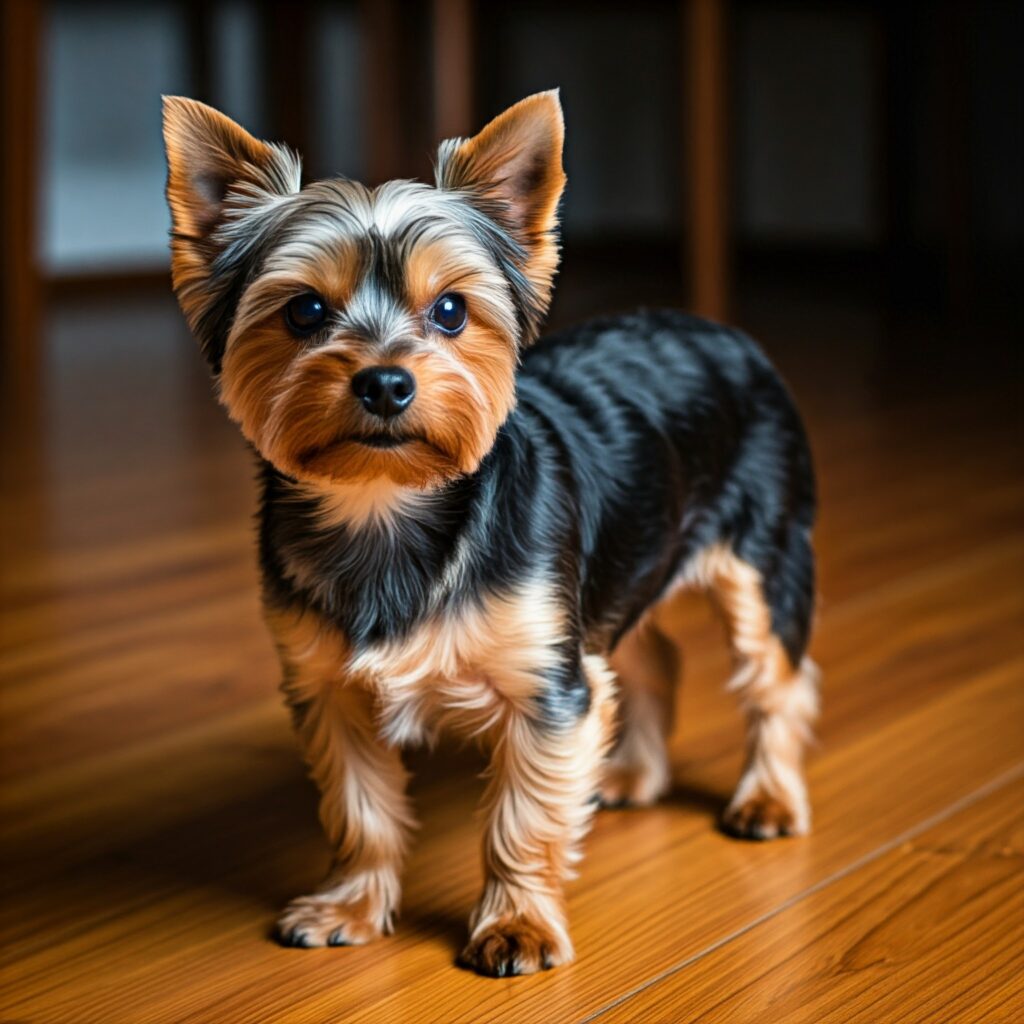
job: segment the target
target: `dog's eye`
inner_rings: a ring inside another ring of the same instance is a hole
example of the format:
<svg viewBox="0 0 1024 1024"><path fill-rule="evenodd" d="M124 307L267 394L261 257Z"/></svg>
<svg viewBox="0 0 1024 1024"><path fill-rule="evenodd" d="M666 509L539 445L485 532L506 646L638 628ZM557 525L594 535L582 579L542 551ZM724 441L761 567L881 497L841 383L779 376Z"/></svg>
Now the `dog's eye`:
<svg viewBox="0 0 1024 1024"><path fill-rule="evenodd" d="M314 332L323 325L327 317L327 306L323 299L311 292L299 295L289 301L285 308L285 319L288 326L296 335L305 336Z"/></svg>
<svg viewBox="0 0 1024 1024"><path fill-rule="evenodd" d="M446 293L437 300L431 310L430 316L433 323L445 333L453 335L459 333L466 324L467 316L466 302L462 296L454 293Z"/></svg>

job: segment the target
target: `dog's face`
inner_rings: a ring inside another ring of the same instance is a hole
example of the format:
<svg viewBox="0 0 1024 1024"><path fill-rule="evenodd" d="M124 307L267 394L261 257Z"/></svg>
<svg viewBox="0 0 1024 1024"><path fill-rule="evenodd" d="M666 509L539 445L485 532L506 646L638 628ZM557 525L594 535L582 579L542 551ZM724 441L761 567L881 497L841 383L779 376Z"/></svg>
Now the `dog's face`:
<svg viewBox="0 0 1024 1024"><path fill-rule="evenodd" d="M165 99L164 128L169 170L167 194L172 214L172 272L178 299L217 377L221 399L258 451L281 471L306 483L362 483L385 477L402 486L425 490L477 468L514 404L516 364L520 347L533 341L548 305L558 258L555 211L565 182L561 164L563 125L556 93L533 95L505 112L472 139L445 142L438 152L436 187L398 180L373 189L340 178L301 186L299 160L284 148L259 141L217 111L188 99Z"/></svg>

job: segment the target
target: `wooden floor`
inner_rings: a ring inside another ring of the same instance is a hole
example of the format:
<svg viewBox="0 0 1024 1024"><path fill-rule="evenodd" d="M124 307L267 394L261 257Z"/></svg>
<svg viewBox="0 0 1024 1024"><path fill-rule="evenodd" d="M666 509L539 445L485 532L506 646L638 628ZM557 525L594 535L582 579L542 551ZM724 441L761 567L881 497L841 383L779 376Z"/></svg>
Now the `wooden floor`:
<svg viewBox="0 0 1024 1024"><path fill-rule="evenodd" d="M578 962L540 977L491 981L452 966L480 880L473 808L481 789L476 755L450 750L411 759L421 772L414 791L423 823L409 868L403 914L395 936L363 949L283 950L268 937L277 907L316 883L328 857L277 688L274 655L259 619L251 532L252 470L248 453L211 400L203 371L167 299L129 298L64 307L51 324L50 388L34 431L4 432L2 664L3 948L0 1020L22 1024L306 1022L818 1022L1024 1021L1024 487L1020 380L1010 359L986 351L986 341L896 326L870 309L824 301L764 302L744 315L786 372L807 415L820 470L823 511L819 533L822 601L812 651L824 670L824 712L808 775L817 819L811 837L762 845L729 840L714 825L740 769L741 722L722 685L729 668L717 625L698 600L688 609L686 678L674 746L675 792L654 810L601 813L569 901Z"/></svg>

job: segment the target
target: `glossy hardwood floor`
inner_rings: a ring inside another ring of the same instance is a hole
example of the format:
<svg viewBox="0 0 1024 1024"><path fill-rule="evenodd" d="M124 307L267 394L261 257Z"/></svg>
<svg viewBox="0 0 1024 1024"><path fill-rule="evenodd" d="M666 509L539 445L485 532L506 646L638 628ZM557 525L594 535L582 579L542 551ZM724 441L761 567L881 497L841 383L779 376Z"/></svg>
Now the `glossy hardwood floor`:
<svg viewBox="0 0 1024 1024"><path fill-rule="evenodd" d="M821 607L812 651L824 670L824 712L808 772L816 816L811 837L757 845L726 839L713 825L739 771L742 724L722 684L730 668L716 622L696 598L685 610L687 664L674 746L675 790L656 810L601 813L569 901L578 962L545 975L494 982L453 967L480 878L473 808L481 789L476 755L451 749L412 756L422 825L409 866L403 915L395 936L362 949L282 950L268 936L278 906L316 883L328 856L279 695L274 656L259 618L252 541L253 482L250 455L210 398L208 380L166 296L64 303L51 319L49 383L33 428L4 430L2 673L3 820L0 1020L22 1024L126 1024L272 1022L805 1022L1024 1021L1024 489L1020 366L996 336L897 326L870 308L815 293L812 300L769 294L742 312L791 381L811 429L821 480Z"/></svg>

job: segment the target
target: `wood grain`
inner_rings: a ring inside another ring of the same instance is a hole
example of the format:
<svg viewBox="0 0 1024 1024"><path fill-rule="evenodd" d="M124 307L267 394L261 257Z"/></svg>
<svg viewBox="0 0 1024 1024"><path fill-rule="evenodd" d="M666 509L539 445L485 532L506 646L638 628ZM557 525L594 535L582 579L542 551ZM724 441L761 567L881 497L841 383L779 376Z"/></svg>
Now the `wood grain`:
<svg viewBox="0 0 1024 1024"><path fill-rule="evenodd" d="M851 1024L913 1020L954 1020L959 1023L1024 1020L1024 977L1019 966L1024 937L1024 767L997 781L994 792L966 797L963 807L942 820L785 908L728 943L594 1018L605 1024L668 1021L698 1024L780 1021ZM723 991L722 978L734 979Z"/></svg>
<svg viewBox="0 0 1024 1024"><path fill-rule="evenodd" d="M363 949L283 950L267 934L280 904L316 883L328 857L277 688L275 658L259 617L251 533L252 477L246 449L209 399L207 382L169 301L123 300L116 307L72 306L56 320L47 431L3 446L0 696L3 784L0 794L0 1018L32 1024L155 1024L184 1022L460 1021L707 1020L1013 1020L1024 966L1021 953L1019 771L1024 755L1024 492L1013 381L935 373L924 391L865 318L828 316L792 341L765 316L770 346L807 411L822 479L822 601L813 652L825 670L824 713L809 771L816 826L810 838L760 845L727 840L713 826L740 768L741 721L722 684L730 669L719 625L700 600L685 605L674 625L686 637L686 677L672 749L676 784L670 800L650 811L601 813L569 901L578 962L537 978L481 980L452 966L480 880L475 810L482 764L474 753L449 749L412 756L421 826L407 873L403 913L396 935Z"/></svg>

